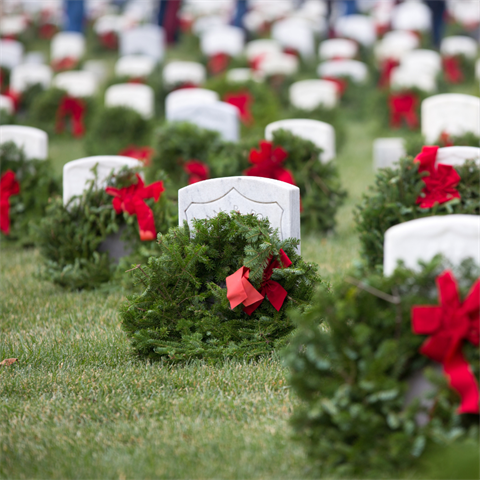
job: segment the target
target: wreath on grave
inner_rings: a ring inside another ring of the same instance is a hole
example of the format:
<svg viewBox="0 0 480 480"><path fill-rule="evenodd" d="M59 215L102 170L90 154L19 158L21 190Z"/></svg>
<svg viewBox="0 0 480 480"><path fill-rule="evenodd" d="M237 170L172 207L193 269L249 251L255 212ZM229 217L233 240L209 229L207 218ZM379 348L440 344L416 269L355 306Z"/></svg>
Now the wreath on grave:
<svg viewBox="0 0 480 480"><path fill-rule="evenodd" d="M435 141L430 145L436 145L440 147L459 146L467 146L478 147L480 144L480 138L471 132L467 132L460 135L453 135L444 133ZM405 142L407 155L416 155L422 148L425 144L425 139L420 133L415 135L407 137Z"/></svg>
<svg viewBox="0 0 480 480"><path fill-rule="evenodd" d="M34 226L44 214L47 205L51 197L59 193L60 189L59 179L53 173L53 166L49 160L26 159L24 151L11 141L0 144L0 181L1 223L2 241L11 241L23 246L30 246L34 244L35 238Z"/></svg>
<svg viewBox="0 0 480 480"><path fill-rule="evenodd" d="M298 240L294 239L279 240L277 233L272 230L267 219L259 219L254 214L242 215L238 212L222 213L209 220L194 220L192 228L185 223L158 237L158 247L146 265L138 265L133 271L138 283L143 286L143 293L131 295L121 308L123 326L137 354L155 359L164 358L174 362L186 361L193 358L218 359L229 357L254 358L271 352L286 343L294 327L286 311L292 307L302 312L308 308L314 287L320 281L315 264L306 263L295 250Z"/></svg>
<svg viewBox="0 0 480 480"><path fill-rule="evenodd" d="M415 159L408 157L401 159L396 168L381 169L377 172L374 186L369 188L369 193L365 195L357 209L357 227L362 248L362 256L370 267L380 266L383 260L384 231L395 225L415 219L435 215L460 214L469 214L480 215L480 193L478 187L480 168L474 161L467 160L464 164L453 167L442 165L435 169L436 147L424 147L423 151Z"/></svg>
<svg viewBox="0 0 480 480"><path fill-rule="evenodd" d="M149 146L152 128L152 122L141 115L136 111L130 108L119 106L113 107L101 107L93 119L91 125L86 134L85 139L85 150L88 155L117 155L131 145L135 145L139 147Z"/></svg>
<svg viewBox="0 0 480 480"><path fill-rule="evenodd" d="M137 171L126 167L116 173L112 173L106 181L107 188L96 188L96 180L91 181L82 196L73 197L65 207L61 197L54 198L47 207L46 214L37 228L37 244L44 259L43 277L70 290L95 288L107 282L121 283L121 274L131 263L141 261L150 256L154 250L154 242L141 240L153 240L157 232L167 230L169 226L176 223L176 217L171 204L161 194L163 190L163 181L158 181L151 186L145 186ZM128 254L117 264L108 251L113 243Z"/></svg>
<svg viewBox="0 0 480 480"><path fill-rule="evenodd" d="M298 328L284 358L291 369L291 384L303 402L296 408L292 421L298 438L306 447L310 459L323 475L335 474L350 477L375 472L388 476L410 466L435 444L447 445L461 439L478 444L478 383L480 372L478 360L478 325L480 270L470 259L448 274L441 257L437 256L418 273L399 267L391 277L357 270L352 277L346 277L333 291L319 290L308 313L301 315L292 313ZM464 335L443 337L447 343L438 348L444 323L436 324L435 319L446 313L450 322L459 311L452 325L452 331L465 321L469 326ZM416 396L411 385L417 377L421 383L432 382L432 391ZM434 368L433 359L442 364L445 374ZM452 373L452 362L457 362L457 371ZM460 379L467 391L457 388Z"/></svg>
<svg viewBox="0 0 480 480"><path fill-rule="evenodd" d="M83 98L79 99L68 96L64 90L56 88L51 88L41 93L33 100L29 114L29 119L34 125L46 131L50 134L58 134L66 132L70 132L75 137L81 137L89 130L93 118L95 118L95 113L96 101L91 97Z"/></svg>

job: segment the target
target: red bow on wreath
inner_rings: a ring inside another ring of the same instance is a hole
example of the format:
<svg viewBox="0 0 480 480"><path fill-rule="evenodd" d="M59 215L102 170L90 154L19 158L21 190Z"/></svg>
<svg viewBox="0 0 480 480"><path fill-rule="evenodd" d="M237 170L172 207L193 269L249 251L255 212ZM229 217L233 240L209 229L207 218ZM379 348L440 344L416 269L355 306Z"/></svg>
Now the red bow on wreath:
<svg viewBox="0 0 480 480"><path fill-rule="evenodd" d="M20 190L20 186L13 171L9 170L0 177L0 230L7 236L10 232L10 215L9 217L10 204L9 200L10 196L19 194Z"/></svg>
<svg viewBox="0 0 480 480"><path fill-rule="evenodd" d="M205 180L209 178L209 167L204 163L200 161L196 160L192 160L184 164L184 171L189 174L189 185Z"/></svg>
<svg viewBox="0 0 480 480"><path fill-rule="evenodd" d="M399 64L398 60L392 58L388 58L383 60L381 64L380 75L378 86L381 88L386 88L390 86L390 79L393 69L397 67Z"/></svg>
<svg viewBox="0 0 480 480"><path fill-rule="evenodd" d="M249 63L250 68L254 71L258 71L260 68L261 64L264 60L266 58L266 54L264 53L257 55L250 60Z"/></svg>
<svg viewBox="0 0 480 480"><path fill-rule="evenodd" d="M106 193L115 197L112 202L112 204L117 214L122 212L126 212L131 215L136 215L140 234L141 241L153 240L156 236L156 232L153 213L144 201L144 199L153 198L156 203L164 189L162 181L158 181L146 187L140 175L136 173L137 183L119 189L112 187L106 187Z"/></svg>
<svg viewBox="0 0 480 480"><path fill-rule="evenodd" d="M346 80L342 78L333 77L329 76L325 76L321 79L326 80L332 82L336 85L338 97L342 97L348 85Z"/></svg>
<svg viewBox="0 0 480 480"><path fill-rule="evenodd" d="M298 50L292 47L284 47L283 49L283 53L288 55L292 55L296 57L300 56Z"/></svg>
<svg viewBox="0 0 480 480"><path fill-rule="evenodd" d="M98 35L99 36L99 40L103 47L110 50L115 50L118 46L118 39L117 34L113 31L109 31Z"/></svg>
<svg viewBox="0 0 480 480"><path fill-rule="evenodd" d="M19 92L13 91L10 87L4 95L12 100L13 107L15 112L19 110L21 99L21 93Z"/></svg>
<svg viewBox="0 0 480 480"><path fill-rule="evenodd" d="M442 60L445 77L448 83L455 84L461 83L464 78L460 65L460 62L457 56L446 56L442 58Z"/></svg>
<svg viewBox="0 0 480 480"><path fill-rule="evenodd" d="M224 53L217 53L209 58L208 65L208 69L212 75L216 75L222 73L227 69L230 59L228 55Z"/></svg>
<svg viewBox="0 0 480 480"><path fill-rule="evenodd" d="M65 116L71 116L72 120L72 132L74 137L82 137L85 132L83 121L86 106L84 101L80 99L66 95L62 98L56 114L56 133L62 133L65 129Z"/></svg>
<svg viewBox="0 0 480 480"><path fill-rule="evenodd" d="M415 157L415 161L420 163L418 172L429 172L429 176L423 177L422 180L426 185L422 190L422 194L417 198L416 203L420 204L420 208L431 208L437 204L441 204L456 198L461 198L460 194L455 188L458 184L460 180L460 176L452 166L441 164L436 165L436 157L439 146L424 146L421 153Z"/></svg>
<svg viewBox="0 0 480 480"><path fill-rule="evenodd" d="M52 66L53 70L57 72L60 71L70 70L74 69L77 65L78 64L78 60L77 58L69 57L65 57L60 59L52 61Z"/></svg>
<svg viewBox="0 0 480 480"><path fill-rule="evenodd" d="M255 165L244 172L246 176L254 176L279 180L294 185L295 183L293 176L289 170L283 168L282 164L288 156L287 152L283 148L279 147L273 148L273 143L263 140L260 143L260 152L253 149L250 151L249 161Z"/></svg>
<svg viewBox="0 0 480 480"><path fill-rule="evenodd" d="M49 23L45 23L41 25L40 24L38 34L40 38L49 40L57 33L58 29L58 28L55 24Z"/></svg>
<svg viewBox="0 0 480 480"><path fill-rule="evenodd" d="M253 100L253 98L250 93L245 91L246 92L232 93L227 93L224 97L224 101L234 106L239 110L240 118L243 123L247 125L253 123L253 118L250 110L250 106Z"/></svg>
<svg viewBox="0 0 480 480"><path fill-rule="evenodd" d="M462 353L462 344L464 340L470 341L473 345L478 346L480 339L480 279L475 282L463 303L460 302L457 283L451 271L446 271L436 278L439 295L440 306L413 306L411 313L412 327L415 334L431 335L422 345L420 353L442 364L444 372L452 388L459 393L461 400L457 413L479 413L479 403L480 399L478 385L469 365Z"/></svg>
<svg viewBox="0 0 480 480"><path fill-rule="evenodd" d="M417 96L413 93L410 92L391 94L389 99L390 111L390 121L392 128L399 128L401 124L403 118L410 129L414 129L418 127L418 118L415 109L418 102Z"/></svg>
<svg viewBox="0 0 480 480"><path fill-rule="evenodd" d="M255 289L248 280L250 270L246 267L242 267L233 274L226 278L227 290L227 297L230 303L232 309L242 303L244 306L244 312L250 315L260 306L266 296L274 308L279 311L282 306L287 295L287 291L277 282L270 279L275 268L286 268L293 264L282 248L279 252L281 263L275 258L270 258L268 266L264 269L260 293Z"/></svg>
<svg viewBox="0 0 480 480"><path fill-rule="evenodd" d="M145 166L150 165L150 161L152 156L154 152L153 148L149 147L142 147L131 145L119 152L119 155L134 158L143 162Z"/></svg>

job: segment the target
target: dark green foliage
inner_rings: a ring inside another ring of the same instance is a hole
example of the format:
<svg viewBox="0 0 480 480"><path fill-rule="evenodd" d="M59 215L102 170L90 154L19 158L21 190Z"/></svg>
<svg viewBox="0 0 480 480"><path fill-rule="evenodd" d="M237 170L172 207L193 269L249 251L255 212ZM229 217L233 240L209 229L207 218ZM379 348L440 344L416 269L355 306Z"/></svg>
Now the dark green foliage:
<svg viewBox="0 0 480 480"><path fill-rule="evenodd" d="M138 354L156 359L164 357L172 361L183 361L193 358L221 359L227 356L252 358L269 353L286 342L287 336L294 328L285 311L291 306L302 312L308 307L314 286L320 281L316 271L316 264L306 264L295 250L296 240L290 239L281 242L269 225L268 220L260 220L254 215L241 215L235 212L223 213L212 219L194 221L193 231L186 225L170 229L168 233L159 237L157 250L147 263L134 270L137 281L145 286L142 293L131 296L121 308L123 327L131 339L132 345ZM267 299L250 317L243 312L241 304L231 311L226 294L226 278L243 266L250 268L250 280L255 289L260 287L263 271L271 256L276 256L282 247L293 263L289 268L274 270L272 279L279 282L288 292L288 297L278 313Z"/></svg>
<svg viewBox="0 0 480 480"><path fill-rule="evenodd" d="M20 105L21 109L26 109L27 113L30 108L36 97L42 94L45 90L42 84L35 84L27 87L22 93L20 101Z"/></svg>
<svg viewBox="0 0 480 480"><path fill-rule="evenodd" d="M478 147L480 144L480 138L470 131L461 135L448 135L449 142L456 146L467 146ZM426 143L424 137L419 133L406 139L406 149L407 155L415 156L419 154ZM443 147L447 146L444 138L440 137L434 142L428 145L438 145L439 147Z"/></svg>
<svg viewBox="0 0 480 480"><path fill-rule="evenodd" d="M31 246L35 241L34 225L38 223L44 214L45 210L50 198L60 192L60 181L53 173L53 166L49 160L26 159L23 150L11 142L0 144L0 175L11 169L15 174L16 178L20 185L20 193L10 197L10 235L2 235L2 240L13 241L23 246Z"/></svg>
<svg viewBox="0 0 480 480"><path fill-rule="evenodd" d="M357 227L362 247L362 256L370 267L380 266L383 261L383 250L384 234L387 229L400 223L419 218L435 215L458 214L480 214L480 196L479 185L480 171L479 166L472 161L467 161L463 165L455 167L461 179L457 189L461 196L460 200L456 199L436 206L430 209L421 209L415 202L424 186L421 175L418 171L418 163L414 162L412 158L408 157L400 160L397 168L380 169L377 173L374 186L369 188L369 193L365 195L357 209Z"/></svg>
<svg viewBox="0 0 480 480"><path fill-rule="evenodd" d="M117 215L112 205L112 197L102 189L96 189L92 181L81 197L73 197L65 208L61 198L57 197L52 200L37 230L37 244L45 260L44 277L68 289L93 289L112 279L114 275L135 261L141 261L151 254L155 242L140 242L136 216L123 213ZM106 252L100 253L97 249L110 236L122 229L121 238L132 251L131 255L121 260L118 267ZM164 231L177 220L171 213L170 204L162 196L156 204L152 198L145 201L153 211L157 232ZM129 185L134 181L132 170L125 169L107 179L107 184L119 188Z"/></svg>
<svg viewBox="0 0 480 480"><path fill-rule="evenodd" d="M149 145L151 133L151 123L140 115L139 113L129 108L120 106L112 107L102 108L93 119L91 127L87 131L85 139L85 146L86 152L90 155L110 154L115 155L130 145L145 146Z"/></svg>
<svg viewBox="0 0 480 480"><path fill-rule="evenodd" d="M439 256L417 273L401 268L390 277L357 271L338 285L333 292L320 288L314 299L313 307L304 315L294 314L298 329L285 355L286 362L291 369L291 384L302 400L293 417L293 424L298 437L305 445L310 458L322 476L334 474L354 478L367 472L376 472L382 478L399 478L399 470L410 467L420 455L434 444L448 444L458 439L469 439L478 443L478 415L458 415L459 397L448 385L445 377L431 369L432 362L417 351L427 336L412 334L410 308L415 305L438 305L438 294L434 279L446 269ZM406 406L404 400L408 387L408 377L425 367L425 375L439 388L434 395L435 406L430 413L431 420L424 428L416 424L415 415L425 411L417 399ZM459 283L463 299L480 272L473 262L467 260L454 271ZM478 379L479 373L478 348L465 341L462 351ZM391 303L370 292L372 288L401 300L398 304Z"/></svg>
<svg viewBox="0 0 480 480"><path fill-rule="evenodd" d="M1 78L0 87L0 93L4 94L8 91L10 83L10 77L11 73L10 69L4 66L0 66L0 80Z"/></svg>

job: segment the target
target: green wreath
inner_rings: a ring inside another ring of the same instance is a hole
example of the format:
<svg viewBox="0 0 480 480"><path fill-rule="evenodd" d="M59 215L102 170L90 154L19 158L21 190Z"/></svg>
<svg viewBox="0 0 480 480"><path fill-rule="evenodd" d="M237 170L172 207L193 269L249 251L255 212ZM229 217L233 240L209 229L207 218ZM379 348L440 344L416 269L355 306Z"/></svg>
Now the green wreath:
<svg viewBox="0 0 480 480"><path fill-rule="evenodd" d="M449 146L467 146L478 147L480 144L480 137L471 132L467 132L460 135L451 135L441 136L428 145L436 145L442 148ZM405 144L407 155L415 156L422 148L426 144L425 139L419 132L418 134L407 136Z"/></svg>
<svg viewBox="0 0 480 480"><path fill-rule="evenodd" d="M54 170L50 160L26 159L24 151L11 141L0 144L0 174L2 175L9 170L13 171L20 186L19 194L10 196L9 200L10 206L9 212L10 222L10 231L8 235L2 234L2 240L16 243L22 246L30 246L34 244L36 235L34 227L43 216L50 198L60 192L60 182L56 175L52 174Z"/></svg>
<svg viewBox="0 0 480 480"><path fill-rule="evenodd" d="M369 188L368 194L364 195L361 202L357 207L356 219L362 251L362 256L370 267L382 266L383 257L384 232L394 225L419 218L436 215L459 214L480 214L480 194L478 186L478 181L480 174L480 167L473 161L467 161L462 165L454 166L461 179L456 188L462 197L427 209L423 209L416 205L416 201L425 185L421 179L425 176L418 171L419 165L410 156L400 160L396 168L381 169L377 172L374 185Z"/></svg>
<svg viewBox="0 0 480 480"><path fill-rule="evenodd" d="M236 212L222 213L212 219L194 221L192 229L187 225L170 229L167 234L159 236L157 249L146 265L139 266L134 272L137 282L143 285L143 292L130 296L120 310L124 330L130 338L134 350L140 355L156 359L165 358L176 362L196 358L217 359L229 356L251 358L270 353L285 343L294 328L286 311L291 307L304 311L308 307L314 286L321 281L316 272L318 266L306 262L294 251L298 241L294 239L280 241L267 220L260 220L254 215L242 215ZM250 268L249 282L258 290L262 285L265 268L273 257L277 258L282 248L293 264L288 268L274 268L272 278L286 290L287 296L278 312L266 298L250 316L242 310L242 304L231 309L227 297L226 279L243 266Z"/></svg>
<svg viewBox="0 0 480 480"><path fill-rule="evenodd" d="M118 283L122 280L120 274L130 264L146 259L154 251L154 242L140 242L136 217L127 213L117 214L112 205L112 196L107 194L104 189L95 188L96 181L92 180L82 196L73 197L65 207L61 198L57 197L52 200L37 230L37 244L44 259L43 277L70 290L97 288L102 284L111 281ZM145 202L153 212L157 232L167 230L169 226L176 223L175 207L163 195L157 203L148 198ZM132 252L117 264L107 251L102 251L101 245L111 235L119 234L126 251ZM135 183L135 170L125 168L107 178L106 185L118 188L125 187Z"/></svg>
<svg viewBox="0 0 480 480"><path fill-rule="evenodd" d="M332 292L321 288L315 297L312 308L305 315L293 314L299 328L284 357L291 370L291 384L303 402L296 408L292 422L298 437L303 443L312 462L322 475L333 474L350 478L367 474L396 479L400 469L408 468L434 444L448 444L463 439L478 444L479 418L476 414L456 414L460 399L456 391L449 387L446 376L430 368L433 364L429 358L419 353L419 348L428 336L413 334L411 323L411 308L416 305L438 305L438 292L434 281L445 269L445 263L438 255L418 273L399 267L391 277L358 270L339 284ZM426 378L436 386L436 390L423 398L433 398L433 403L422 406L421 398L410 398L411 403L406 402L405 396L409 390L409 379L423 369ZM469 259L453 271L460 287L462 301L480 274L480 269ZM465 340L462 351L478 382L480 373L477 347ZM425 415L421 423L418 414Z"/></svg>

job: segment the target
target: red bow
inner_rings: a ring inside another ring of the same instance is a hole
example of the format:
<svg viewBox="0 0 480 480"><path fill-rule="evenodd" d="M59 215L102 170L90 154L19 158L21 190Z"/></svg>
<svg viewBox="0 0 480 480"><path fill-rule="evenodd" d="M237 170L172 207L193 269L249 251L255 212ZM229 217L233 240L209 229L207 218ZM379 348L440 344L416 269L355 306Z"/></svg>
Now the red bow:
<svg viewBox="0 0 480 480"><path fill-rule="evenodd" d="M106 49L113 50L117 49L118 45L118 39L117 34L113 31L109 31L99 35L99 39L102 46L106 48Z"/></svg>
<svg viewBox="0 0 480 480"><path fill-rule="evenodd" d="M54 36L58 29L57 26L51 23L46 23L39 26L39 36L40 38L49 40Z"/></svg>
<svg viewBox="0 0 480 480"><path fill-rule="evenodd" d="M191 160L184 165L184 171L190 175L189 180L189 185L205 180L209 178L209 167L204 163L200 161L196 160Z"/></svg>
<svg viewBox="0 0 480 480"><path fill-rule="evenodd" d="M399 128L401 124L403 118L410 129L414 129L418 127L418 118L415 109L418 102L417 96L413 93L408 92L404 93L391 94L389 99L390 113L390 121L392 128Z"/></svg>
<svg viewBox="0 0 480 480"><path fill-rule="evenodd" d="M461 69L460 64L458 57L454 56L445 56L442 60L444 72L447 82L453 84L462 83L464 76Z"/></svg>
<svg viewBox="0 0 480 480"><path fill-rule="evenodd" d="M250 270L246 267L242 267L233 274L226 278L227 290L227 297L230 303L232 309L242 303L244 306L244 312L250 315L260 306L266 295L274 308L279 311L282 306L287 295L287 291L277 282L270 279L275 268L286 268L293 264L282 248L279 252L281 263L275 258L271 258L268 265L264 271L261 287L259 292L252 286L248 280Z"/></svg>
<svg viewBox="0 0 480 480"><path fill-rule="evenodd" d="M451 271L446 271L436 278L439 295L440 306L413 306L411 313L412 327L415 334L431 335L422 345L420 353L442 364L444 372L452 388L459 393L461 400L457 413L479 413L479 392L478 385L469 365L462 353L462 340L469 340L474 346L479 346L480 334L479 326L480 318L480 279L475 282L463 303L460 302L457 283Z"/></svg>
<svg viewBox="0 0 480 480"><path fill-rule="evenodd" d="M0 230L6 235L8 235L10 231L10 218L9 214L10 204L9 200L10 196L19 194L20 190L20 186L15 177L15 173L9 169L0 177Z"/></svg>
<svg viewBox="0 0 480 480"><path fill-rule="evenodd" d="M378 86L381 88L386 88L390 86L390 80L393 69L397 67L399 64L398 60L391 58L387 58L381 63L381 67L379 81Z"/></svg>
<svg viewBox="0 0 480 480"><path fill-rule="evenodd" d="M337 89L337 96L340 97L343 95L348 85L346 80L345 79L328 76L322 77L322 79L325 80L332 82L336 85Z"/></svg>
<svg viewBox="0 0 480 480"><path fill-rule="evenodd" d="M253 71L258 71L260 68L261 64L266 57L266 54L264 53L262 54L257 55L251 59L249 63L250 67Z"/></svg>
<svg viewBox="0 0 480 480"><path fill-rule="evenodd" d="M127 80L127 83L136 84L144 84L145 82L145 78L143 77L132 77Z"/></svg>
<svg viewBox="0 0 480 480"><path fill-rule="evenodd" d="M136 173L137 183L130 185L130 186L118 189L113 187L106 187L106 193L115 197L112 202L112 204L117 214L122 212L126 212L131 215L136 215L139 227L140 237L141 241L151 240L155 239L156 233L153 212L143 200L149 198L154 198L155 202L159 201L160 196L164 189L162 181L158 181L146 187L140 175Z"/></svg>
<svg viewBox="0 0 480 480"><path fill-rule="evenodd" d="M280 147L273 148L273 143L263 140L260 143L260 152L253 149L250 151L249 161L255 165L244 172L246 176L254 176L279 180L290 184L295 185L295 182L293 176L290 171L282 167L282 163L284 162L288 155L284 149Z"/></svg>
<svg viewBox="0 0 480 480"><path fill-rule="evenodd" d="M283 53L285 54L292 55L296 57L300 56L299 55L299 53L295 48L291 47L284 47L283 49Z"/></svg>
<svg viewBox="0 0 480 480"><path fill-rule="evenodd" d="M62 99L58 108L56 116L56 133L62 133L65 129L65 116L71 116L72 120L72 132L74 137L82 137L86 131L83 123L83 119L86 108L85 102L80 99L65 95Z"/></svg>
<svg viewBox="0 0 480 480"><path fill-rule="evenodd" d="M228 66L230 58L227 54L223 53L217 53L209 58L208 64L208 68L211 74L214 75L220 74L226 70Z"/></svg>
<svg viewBox="0 0 480 480"><path fill-rule="evenodd" d="M142 161L145 166L150 165L150 161L152 156L154 152L154 149L150 147L140 147L133 145L131 145L119 152L119 155L126 156Z"/></svg>
<svg viewBox="0 0 480 480"><path fill-rule="evenodd" d="M15 111L19 111L18 110L20 106L21 97L21 93L19 92L14 91L9 88L4 94L4 95L8 97L12 100L13 106Z"/></svg>
<svg viewBox="0 0 480 480"><path fill-rule="evenodd" d="M429 176L423 177L422 180L425 184L421 195L417 198L416 203L420 204L420 208L431 208L437 204L441 204L456 198L460 198L460 194L455 188L458 184L460 180L460 176L452 166L441 164L435 165L438 146L424 146L421 153L416 156L414 161L420 163L418 172L429 172Z"/></svg>
<svg viewBox="0 0 480 480"><path fill-rule="evenodd" d="M58 72L59 71L71 70L75 68L76 67L78 63L78 59L71 57L65 57L60 59L52 61L52 66L53 70Z"/></svg>
<svg viewBox="0 0 480 480"><path fill-rule="evenodd" d="M246 92L234 93L227 93L224 97L224 101L234 106L239 110L240 118L243 123L247 125L253 123L253 118L251 114L250 108L253 98L250 93L245 91Z"/></svg>

